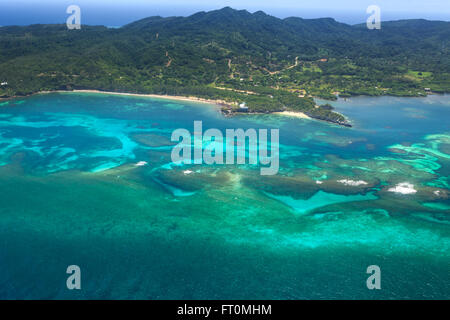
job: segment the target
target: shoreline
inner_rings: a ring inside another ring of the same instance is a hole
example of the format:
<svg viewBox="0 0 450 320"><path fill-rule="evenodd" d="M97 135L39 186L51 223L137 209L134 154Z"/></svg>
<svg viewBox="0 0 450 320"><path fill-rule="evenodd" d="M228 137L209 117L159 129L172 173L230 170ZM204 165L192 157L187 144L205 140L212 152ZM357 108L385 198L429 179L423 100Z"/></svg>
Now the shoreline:
<svg viewBox="0 0 450 320"><path fill-rule="evenodd" d="M15 96L7 98L0 98L0 101L5 101L13 99L30 97L31 96L42 94L61 93L87 93L111 95L131 96L138 97L147 98L168 100L207 104L213 106L221 107L219 111L224 117L231 117L239 114L246 115L257 114L259 113L234 112L230 109L233 108L233 104L223 100L215 100L200 98L193 96L175 96L169 95L147 94L132 93L108 91L104 91L92 89L80 89L78 90L64 90L42 91L24 96ZM305 119L322 121L341 126L352 126L347 124L338 123L331 121L311 117L300 111L277 111L267 113L273 115L289 117L300 119ZM223 107L228 108L226 112L224 111Z"/></svg>
<svg viewBox="0 0 450 320"><path fill-rule="evenodd" d="M200 103L214 105L229 105L231 104L223 100L215 100L200 98L192 96L176 96L168 95L146 94L130 93L122 92L104 91L88 89L84 90L64 90L46 91L42 91L35 94L63 93L88 93L105 94L114 95L129 96L149 98L157 99L172 100L179 101Z"/></svg>
<svg viewBox="0 0 450 320"><path fill-rule="evenodd" d="M10 100L30 97L36 95L42 94L61 93L89 93L100 94L113 95L130 96L146 98L159 99L179 101L189 102L194 103L199 103L219 106L223 106L232 107L232 104L226 101L222 100L215 100L200 98L192 96L177 96L167 95L147 94L131 93L121 92L105 91L90 89L82 89L78 90L61 90L45 91L41 91L27 95L21 96L13 96L6 98L0 98L0 101L6 101Z"/></svg>
<svg viewBox="0 0 450 320"><path fill-rule="evenodd" d="M174 96L168 95L146 94L123 93L117 92L113 92L85 89L87 90L78 90L68 91L60 90L56 91L42 92L45 93L60 92L65 93L65 92L88 93L96 93L105 94L120 95L129 96L144 97L158 99L162 99L180 101L188 102L201 103L213 105L222 106L232 107L232 104L223 100L215 100L200 98L192 96ZM313 119L302 112L292 111L283 111L281 112L271 112L270 114L286 116L303 119ZM225 116L232 116L238 113L227 114L220 112ZM245 112L241 114L246 114Z"/></svg>
<svg viewBox="0 0 450 320"><path fill-rule="evenodd" d="M30 95L29 96L37 95L41 94L62 93L85 93L104 94L111 95L130 96L157 99L171 100L189 102L198 103L221 106L225 106L232 107L232 104L226 101L222 100L215 100L200 98L192 96L175 96L169 95L147 94L130 93L122 92L105 91L90 89L81 89L79 90L65 90L43 91L37 92ZM270 114L278 115L287 116L304 119L313 119L302 112L296 111L282 111L280 112L271 112ZM16 97L6 98L0 99L0 101L13 99L20 98L20 96L14 96ZM229 116L237 113L227 114L221 112L225 116ZM241 113L244 114L253 114L251 113ZM22 97L28 97L27 95Z"/></svg>

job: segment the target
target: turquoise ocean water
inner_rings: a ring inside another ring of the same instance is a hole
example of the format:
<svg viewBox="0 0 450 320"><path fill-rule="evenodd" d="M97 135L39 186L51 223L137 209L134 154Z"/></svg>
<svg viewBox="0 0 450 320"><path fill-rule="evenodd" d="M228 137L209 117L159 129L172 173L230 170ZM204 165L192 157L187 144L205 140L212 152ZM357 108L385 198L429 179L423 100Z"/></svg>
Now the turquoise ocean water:
<svg viewBox="0 0 450 320"><path fill-rule="evenodd" d="M448 95L423 98L363 97L333 102L334 107L351 119L355 127L346 128L312 120L272 115L244 115L225 119L215 106L150 98L84 93L56 93L0 102L0 299L384 299L450 299L450 99ZM192 132L194 120L203 120L203 129L274 128L280 129L280 172L274 176L260 176L258 167L251 165L178 165L171 162L170 154L173 147L170 137L173 129L186 128ZM68 265L80 265L82 276L82 290L69 291L66 287ZM368 265L378 265L381 269L381 290L367 290ZM406 183L415 190L410 194L395 193L391 190ZM343 181L365 181L355 186Z"/></svg>

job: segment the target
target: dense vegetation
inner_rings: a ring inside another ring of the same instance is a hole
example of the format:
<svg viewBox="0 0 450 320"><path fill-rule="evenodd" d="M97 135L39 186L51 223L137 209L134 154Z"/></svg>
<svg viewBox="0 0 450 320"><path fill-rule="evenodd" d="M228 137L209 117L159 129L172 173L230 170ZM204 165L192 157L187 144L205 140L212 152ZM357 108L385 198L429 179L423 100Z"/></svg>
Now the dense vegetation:
<svg viewBox="0 0 450 320"><path fill-rule="evenodd" d="M261 12L252 13L225 8L215 11L198 13L188 17L151 17L130 24L118 29L109 29L105 27L82 26L82 30L68 30L65 25L34 25L26 27L0 27L0 81L9 83L0 87L0 97L8 97L48 90L94 89L110 91L180 95L190 95L205 98L225 100L235 109L244 101L252 112L267 112L290 109L302 111L314 117L342 123L346 120L327 106L316 107L312 96L333 99L337 96L366 95L382 95L421 96L431 91L441 93L450 91L450 22L411 20L382 23L382 30L369 30L363 25L349 26L328 18L307 20L299 18L278 19Z"/></svg>

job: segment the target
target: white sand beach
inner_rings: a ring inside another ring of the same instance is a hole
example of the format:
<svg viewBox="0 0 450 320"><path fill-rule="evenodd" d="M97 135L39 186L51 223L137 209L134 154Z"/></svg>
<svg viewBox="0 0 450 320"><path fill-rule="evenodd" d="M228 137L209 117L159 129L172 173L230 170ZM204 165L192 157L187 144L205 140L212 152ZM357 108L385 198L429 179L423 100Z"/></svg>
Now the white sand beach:
<svg viewBox="0 0 450 320"><path fill-rule="evenodd" d="M311 119L310 117L305 114L301 112L291 111L285 111L281 112L276 112L272 113L275 114L279 115L292 117L306 119Z"/></svg>
<svg viewBox="0 0 450 320"><path fill-rule="evenodd" d="M55 91L42 91L38 94L53 93L55 92L64 93L72 92L77 93L94 93L114 95L130 96L143 97L172 100L191 102L195 102L209 104L224 104L228 105L232 104L223 100L214 100L199 98L191 96L178 96L166 95L148 94L126 93L118 92L114 92L95 90L74 90L70 91L62 90L57 90Z"/></svg>

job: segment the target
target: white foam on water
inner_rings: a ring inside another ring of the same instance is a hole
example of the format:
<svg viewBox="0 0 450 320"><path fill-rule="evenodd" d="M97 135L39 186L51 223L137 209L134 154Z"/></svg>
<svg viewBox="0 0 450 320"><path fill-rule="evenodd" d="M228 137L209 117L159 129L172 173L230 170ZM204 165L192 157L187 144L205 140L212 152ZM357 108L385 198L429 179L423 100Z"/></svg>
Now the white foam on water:
<svg viewBox="0 0 450 320"><path fill-rule="evenodd" d="M388 189L389 192L391 192L403 194L414 194L418 191L414 189L414 185L407 182L403 182L398 184L394 187Z"/></svg>
<svg viewBox="0 0 450 320"><path fill-rule="evenodd" d="M136 163L135 166L139 167L148 165L148 162L144 161L140 161Z"/></svg>
<svg viewBox="0 0 450 320"><path fill-rule="evenodd" d="M341 183L348 186L354 186L367 185L368 183L366 181L360 180L357 181L344 179L342 180L338 180L337 182Z"/></svg>

